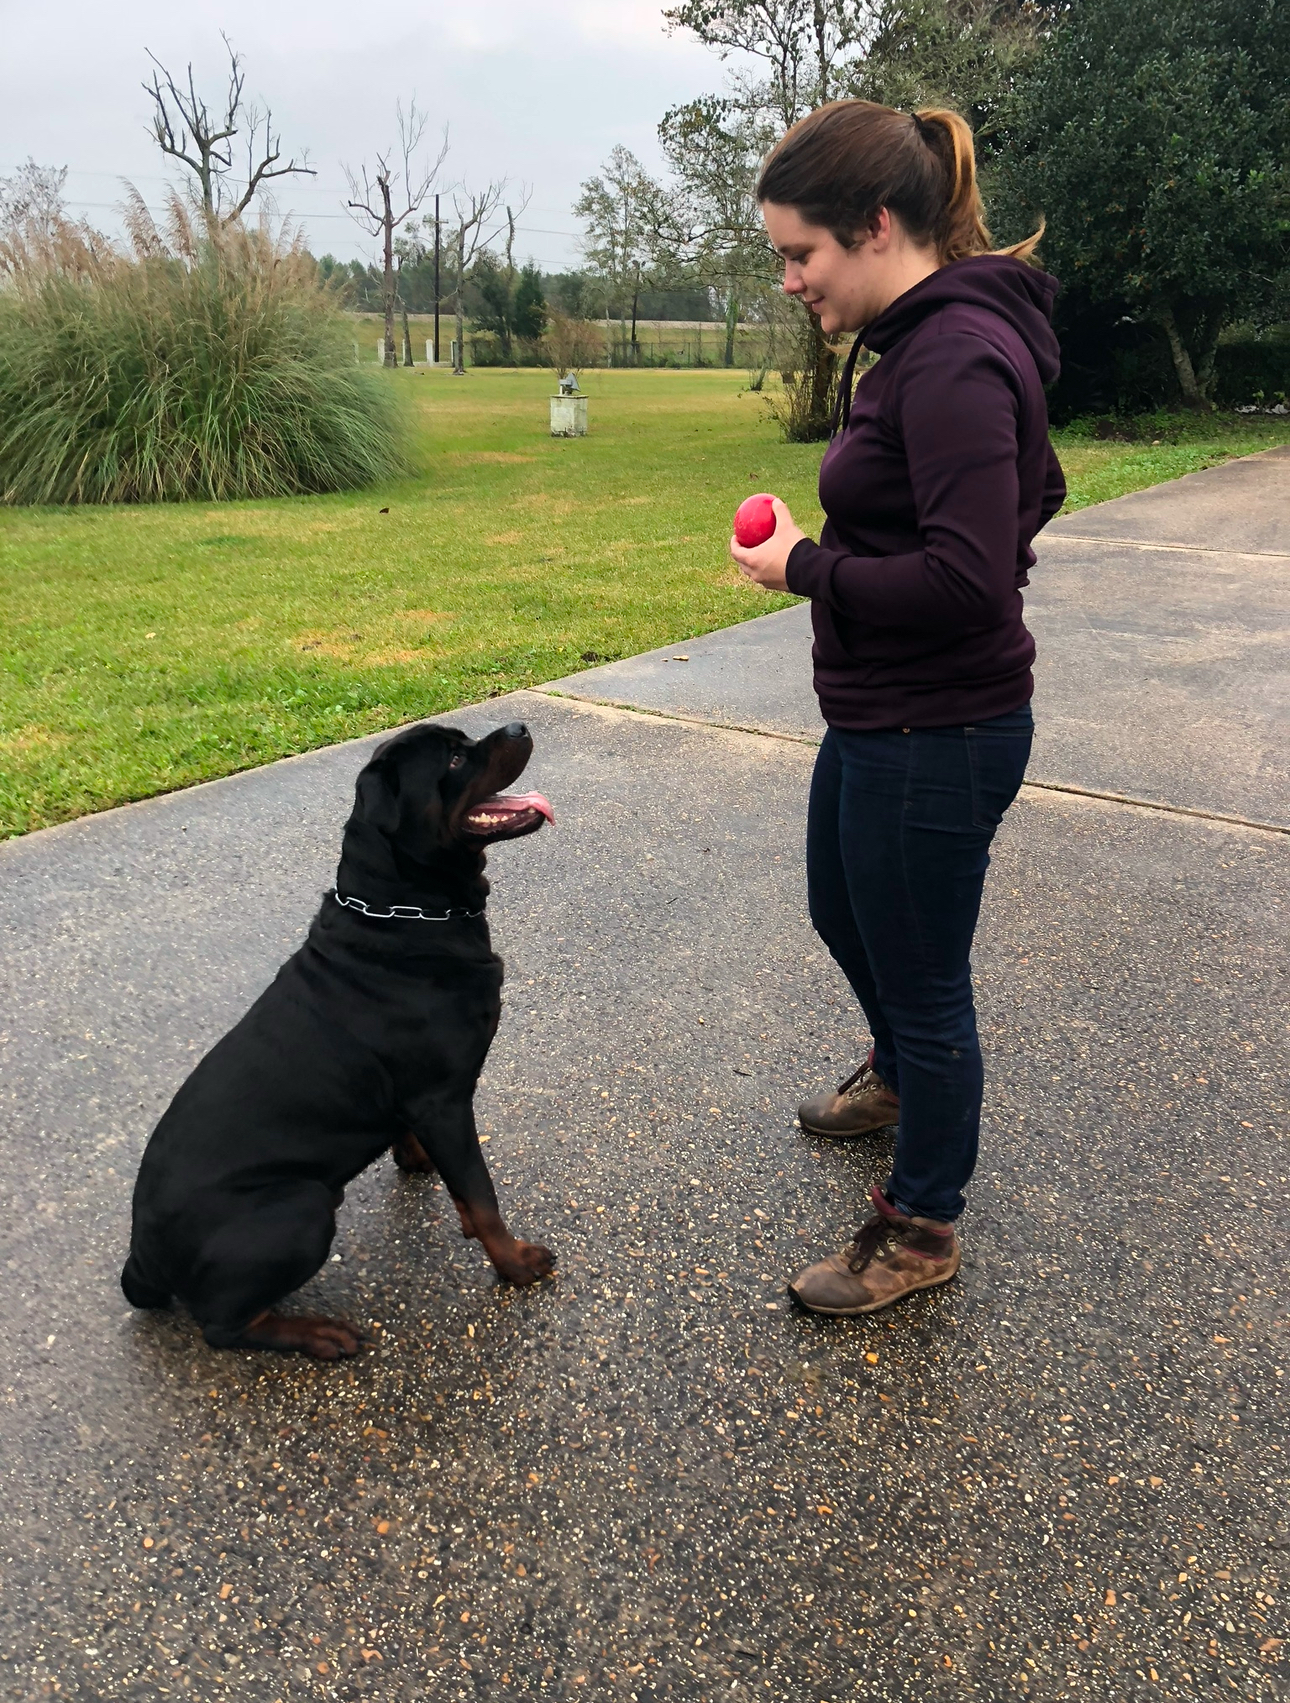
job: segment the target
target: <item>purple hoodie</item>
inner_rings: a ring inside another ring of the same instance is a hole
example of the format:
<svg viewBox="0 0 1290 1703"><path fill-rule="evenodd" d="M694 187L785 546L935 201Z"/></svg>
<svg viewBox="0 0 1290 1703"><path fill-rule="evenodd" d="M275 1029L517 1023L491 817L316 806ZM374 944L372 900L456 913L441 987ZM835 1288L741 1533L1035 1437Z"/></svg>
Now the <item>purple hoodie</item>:
<svg viewBox="0 0 1290 1703"><path fill-rule="evenodd" d="M1030 542L1065 500L1065 481L1050 442L1043 385L1057 376L1060 352L1050 321L1056 280L1009 256L986 255L950 263L909 290L861 332L860 342L882 358L860 378L845 422L823 457L818 490L827 519L818 545L807 539L794 546L786 565L789 591L812 599L815 687L829 725L856 730L960 725L1016 710L1031 698L1034 643L1024 624L1022 590L1035 559Z"/></svg>

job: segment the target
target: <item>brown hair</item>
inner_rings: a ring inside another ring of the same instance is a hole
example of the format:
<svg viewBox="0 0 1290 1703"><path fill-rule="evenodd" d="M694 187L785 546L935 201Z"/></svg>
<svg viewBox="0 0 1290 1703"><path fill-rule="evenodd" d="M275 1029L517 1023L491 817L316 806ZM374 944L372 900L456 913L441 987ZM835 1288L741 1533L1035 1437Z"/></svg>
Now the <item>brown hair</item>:
<svg viewBox="0 0 1290 1703"><path fill-rule="evenodd" d="M757 200L792 207L806 222L828 228L842 245L849 248L884 206L896 216L917 245L934 247L942 264L993 251L977 181L973 131L961 115L948 109L924 109L912 115L866 100L841 100L821 106L790 128L766 157L756 187ZM998 252L1029 260L1043 233L1043 225L1032 237Z"/></svg>

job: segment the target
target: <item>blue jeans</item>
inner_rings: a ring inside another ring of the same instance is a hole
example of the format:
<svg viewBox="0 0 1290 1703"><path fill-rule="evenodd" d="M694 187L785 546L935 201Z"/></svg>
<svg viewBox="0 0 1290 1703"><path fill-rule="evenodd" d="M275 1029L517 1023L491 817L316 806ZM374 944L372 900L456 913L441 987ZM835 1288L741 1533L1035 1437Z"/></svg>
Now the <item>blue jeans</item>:
<svg viewBox="0 0 1290 1703"><path fill-rule="evenodd" d="M845 974L863 1009L874 1041L874 1067L900 1099L900 1123L888 1193L901 1211L942 1221L958 1218L977 1158L983 1075L972 990L970 956L993 835L1021 786L1032 743L1033 717L1029 706L977 724L929 730L827 731L815 766L808 813L807 858L810 914L814 927Z"/></svg>

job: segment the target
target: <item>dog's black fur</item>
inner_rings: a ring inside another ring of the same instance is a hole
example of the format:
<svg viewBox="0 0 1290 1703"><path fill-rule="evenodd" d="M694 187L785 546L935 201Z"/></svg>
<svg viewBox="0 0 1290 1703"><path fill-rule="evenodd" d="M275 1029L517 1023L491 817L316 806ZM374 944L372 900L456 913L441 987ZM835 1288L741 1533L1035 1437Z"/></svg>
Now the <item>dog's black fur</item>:
<svg viewBox="0 0 1290 1703"><path fill-rule="evenodd" d="M485 916L484 847L536 830L550 807L497 796L526 767L533 745L526 728L515 722L476 743L456 730L421 724L384 742L359 775L337 876L301 947L239 1023L204 1058L180 1089L146 1145L134 1194L132 1243L121 1286L133 1306L158 1307L176 1297L190 1308L211 1346L295 1349L326 1359L358 1351L358 1333L339 1321L281 1316L272 1309L318 1270L327 1258L345 1185L389 1148L405 1171L438 1171L455 1201L465 1235L479 1237L498 1272L513 1283L531 1283L553 1269L548 1249L518 1241L506 1230L476 1134L472 1095L500 1016L501 960L492 953ZM381 912L397 905L453 914L448 921L372 918L339 903L338 894Z"/></svg>

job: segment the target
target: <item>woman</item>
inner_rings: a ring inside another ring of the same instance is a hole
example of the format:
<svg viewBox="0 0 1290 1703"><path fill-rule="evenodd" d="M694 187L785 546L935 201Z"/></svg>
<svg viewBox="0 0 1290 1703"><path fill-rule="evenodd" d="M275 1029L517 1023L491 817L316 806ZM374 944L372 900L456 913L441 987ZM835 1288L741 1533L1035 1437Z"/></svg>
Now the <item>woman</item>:
<svg viewBox="0 0 1290 1703"><path fill-rule="evenodd" d="M850 1246L803 1271L788 1287L802 1306L828 1314L868 1313L954 1276L961 1260L955 1226L977 1155L983 1077L968 963L992 837L1021 784L1031 747L1032 640L1024 625L1021 588L1034 561L1030 540L1060 507L1066 488L1048 437L1044 385L1058 373L1058 346L1049 322L1056 281L1025 263L1039 238L991 254L968 125L951 111L905 114L865 101L825 105L789 130L765 161L757 189L766 229L785 266L784 289L818 316L824 334L860 332L843 376L835 434L822 462L819 493L827 519L819 545L805 537L781 502L771 540L731 554L749 580L812 599L815 685L827 728L812 780L807 837L810 918L855 991L874 1039L867 1061L838 1088L801 1105L800 1124L813 1134L849 1140L898 1122L893 1170ZM881 357L849 393L860 346Z"/></svg>

